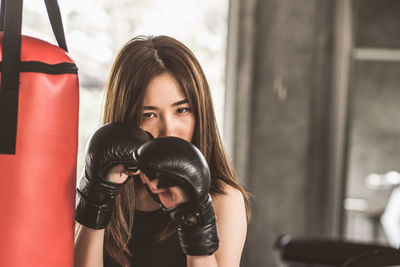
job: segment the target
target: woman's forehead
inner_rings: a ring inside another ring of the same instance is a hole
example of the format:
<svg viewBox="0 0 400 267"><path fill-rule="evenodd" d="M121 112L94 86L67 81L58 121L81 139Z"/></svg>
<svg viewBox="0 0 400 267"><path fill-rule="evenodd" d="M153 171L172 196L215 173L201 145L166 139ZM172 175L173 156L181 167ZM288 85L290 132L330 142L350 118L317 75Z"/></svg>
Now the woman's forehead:
<svg viewBox="0 0 400 267"><path fill-rule="evenodd" d="M169 104L173 104L179 101L182 101L186 99L186 97L178 82L173 75L167 73L163 73L153 78L148 85L145 91L143 106L154 105Z"/></svg>

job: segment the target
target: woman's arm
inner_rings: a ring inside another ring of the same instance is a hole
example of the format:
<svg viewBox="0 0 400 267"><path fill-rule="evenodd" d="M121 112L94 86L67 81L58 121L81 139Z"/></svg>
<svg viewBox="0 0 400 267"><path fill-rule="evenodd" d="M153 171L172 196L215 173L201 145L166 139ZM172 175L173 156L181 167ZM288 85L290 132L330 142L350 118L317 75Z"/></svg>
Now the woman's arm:
<svg viewBox="0 0 400 267"><path fill-rule="evenodd" d="M74 267L103 267L103 253L104 233L105 229L96 230L81 226L79 230L75 241L74 256Z"/></svg>
<svg viewBox="0 0 400 267"><path fill-rule="evenodd" d="M212 256L187 256L187 267L235 267L240 265L240 261L247 233L247 223L245 205L243 196L240 191L226 184L224 190L226 194L213 197L213 205L216 213L219 239L220 239L219 248Z"/></svg>
<svg viewBox="0 0 400 267"><path fill-rule="evenodd" d="M115 204L115 198L119 193L129 176L138 175L138 163L134 156L137 150L141 145L150 140L150 136L145 132L129 123L124 123L113 122L104 125L95 131L95 132L90 138L86 148L85 163L84 171L77 190L77 196L75 214L75 220L82 225L77 234L74 251L75 253L75 266L103 266L103 253L104 233L112 215Z"/></svg>
<svg viewBox="0 0 400 267"><path fill-rule="evenodd" d="M93 229L80 225L75 239L74 256L74 267L101 267L104 265L103 262L104 237L105 229ZM117 184L121 184L126 181L129 175L136 175L137 173L128 171L127 172L122 164L119 164L111 168L106 177L106 180Z"/></svg>

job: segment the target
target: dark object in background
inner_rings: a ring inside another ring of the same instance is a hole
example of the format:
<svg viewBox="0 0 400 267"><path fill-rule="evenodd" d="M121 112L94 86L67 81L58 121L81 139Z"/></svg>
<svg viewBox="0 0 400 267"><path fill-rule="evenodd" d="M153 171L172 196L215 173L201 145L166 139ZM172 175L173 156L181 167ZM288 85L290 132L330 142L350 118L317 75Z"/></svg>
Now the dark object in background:
<svg viewBox="0 0 400 267"><path fill-rule="evenodd" d="M276 249L280 251L280 259L289 267L334 267L338 266L353 267L364 267L393 266L400 265L400 253L397 249L383 245L362 243L326 238L294 238L288 235L283 235L278 238L275 245Z"/></svg>
<svg viewBox="0 0 400 267"><path fill-rule="evenodd" d="M386 267L392 266L392 267L396 266L400 266L400 251L398 250L392 251L383 251L375 251L362 254L354 257L347 261L342 267L379 267L388 266Z"/></svg>

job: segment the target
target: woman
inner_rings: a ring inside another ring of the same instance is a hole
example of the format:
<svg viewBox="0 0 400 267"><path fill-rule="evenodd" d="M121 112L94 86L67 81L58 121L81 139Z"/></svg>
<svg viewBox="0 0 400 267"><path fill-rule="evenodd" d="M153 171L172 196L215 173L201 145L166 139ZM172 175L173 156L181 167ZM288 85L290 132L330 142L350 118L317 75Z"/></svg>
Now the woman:
<svg viewBox="0 0 400 267"><path fill-rule="evenodd" d="M133 39L122 48L112 68L106 95L104 114L104 123L133 121L142 129L150 133L155 138L167 136L175 136L190 142L202 152L209 166L211 174L210 194L217 219L219 247L215 254L204 256L191 256L182 254L177 243L175 226L163 212L152 194L163 196L165 202L170 201L170 206L178 205L186 198L178 187L163 189L157 188L157 181L148 179L143 173L133 179L126 179L132 175L120 164L111 169L106 179L115 183L125 183L115 200L116 206L110 221L105 230L95 230L83 226L78 230L75 247L75 266L103 266L103 255L105 266L153 266L211 266L226 267L239 266L247 230L247 221L250 217L250 206L247 192L239 184L233 169L226 155L217 127L211 96L206 78L197 60L188 48L173 38L162 36L158 37L138 37Z"/></svg>

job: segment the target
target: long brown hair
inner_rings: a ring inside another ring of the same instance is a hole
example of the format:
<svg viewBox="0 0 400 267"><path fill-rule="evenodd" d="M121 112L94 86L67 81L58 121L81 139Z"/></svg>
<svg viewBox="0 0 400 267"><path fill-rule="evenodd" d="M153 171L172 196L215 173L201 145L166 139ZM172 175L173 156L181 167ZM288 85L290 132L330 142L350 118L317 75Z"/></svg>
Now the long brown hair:
<svg viewBox="0 0 400 267"><path fill-rule="evenodd" d="M205 76L199 63L193 54L185 45L170 37L165 36L151 37L139 36L129 41L122 49L118 55L112 67L106 94L103 123L133 121L140 126L143 109L142 104L147 86L153 78L165 72L172 74L179 83L183 93L187 97L195 118L195 128L192 143L200 149L209 164L212 178L210 190L210 195L224 194L223 185L228 184L242 192L245 200L248 219L250 218L250 204L248 194L239 184L233 168L226 154L217 125L210 90ZM128 265L130 254L127 245L130 238L134 217L135 204L133 200L135 196L133 182L133 178L128 182L132 185L124 186L116 199L116 207L110 222L105 231L105 253L115 261L123 266Z"/></svg>

